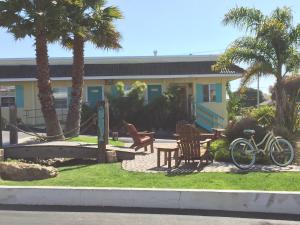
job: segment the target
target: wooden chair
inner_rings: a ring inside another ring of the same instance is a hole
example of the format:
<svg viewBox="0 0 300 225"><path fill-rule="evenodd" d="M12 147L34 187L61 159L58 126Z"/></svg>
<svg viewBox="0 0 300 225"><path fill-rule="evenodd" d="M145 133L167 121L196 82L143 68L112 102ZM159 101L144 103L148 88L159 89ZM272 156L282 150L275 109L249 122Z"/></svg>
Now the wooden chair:
<svg viewBox="0 0 300 225"><path fill-rule="evenodd" d="M138 132L134 125L129 123L124 122L124 124L127 130L127 132L132 138L134 142L131 148L134 148L136 151L141 148L144 148L145 151L147 151L147 146L150 146L151 150L151 154L152 152L153 154L154 150L153 144L155 140L154 137L154 132L148 132L146 131L142 132Z"/></svg>
<svg viewBox="0 0 300 225"><path fill-rule="evenodd" d="M177 134L178 136L178 141L177 141L179 148L179 155L177 161L177 167L178 167L183 159L186 163L191 161L200 160L200 165L204 159L208 164L208 161L213 161L213 157L209 151L210 147L211 139L208 139L205 134L204 137L199 130L193 126L189 124L181 124L178 128Z"/></svg>

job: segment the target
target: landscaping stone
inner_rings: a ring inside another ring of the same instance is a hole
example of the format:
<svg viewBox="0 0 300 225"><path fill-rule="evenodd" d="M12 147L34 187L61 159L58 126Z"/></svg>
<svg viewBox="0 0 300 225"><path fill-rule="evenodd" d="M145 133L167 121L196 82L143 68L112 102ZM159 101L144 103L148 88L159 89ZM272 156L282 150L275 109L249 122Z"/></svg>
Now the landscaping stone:
<svg viewBox="0 0 300 225"><path fill-rule="evenodd" d="M0 162L3 161L4 161L4 150L2 149L0 149Z"/></svg>
<svg viewBox="0 0 300 225"><path fill-rule="evenodd" d="M113 163L118 162L118 160L117 156L116 151L107 151L106 154L107 162L109 163Z"/></svg>
<svg viewBox="0 0 300 225"><path fill-rule="evenodd" d="M31 164L19 162L1 162L0 165L0 177L4 180L24 181L37 180L51 178L56 177L58 173L57 169L53 167L50 167L42 166L38 164Z"/></svg>

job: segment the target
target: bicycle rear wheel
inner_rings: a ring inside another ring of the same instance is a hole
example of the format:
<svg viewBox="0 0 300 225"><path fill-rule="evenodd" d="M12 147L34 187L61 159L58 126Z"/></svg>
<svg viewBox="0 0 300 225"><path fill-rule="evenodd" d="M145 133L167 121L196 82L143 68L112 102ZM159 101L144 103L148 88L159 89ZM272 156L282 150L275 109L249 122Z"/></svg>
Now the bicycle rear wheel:
<svg viewBox="0 0 300 225"><path fill-rule="evenodd" d="M239 168L243 170L245 170L249 169L254 165L256 158L256 153L253 146L252 145L249 141L245 139L240 139L242 140L239 140L232 146L231 151L231 157L234 164Z"/></svg>
<svg viewBox="0 0 300 225"><path fill-rule="evenodd" d="M282 138L277 138L276 141L273 142L270 147L270 156L273 162L277 165L281 167L284 167L290 165L294 159L295 154L292 146L289 141L286 140Z"/></svg>

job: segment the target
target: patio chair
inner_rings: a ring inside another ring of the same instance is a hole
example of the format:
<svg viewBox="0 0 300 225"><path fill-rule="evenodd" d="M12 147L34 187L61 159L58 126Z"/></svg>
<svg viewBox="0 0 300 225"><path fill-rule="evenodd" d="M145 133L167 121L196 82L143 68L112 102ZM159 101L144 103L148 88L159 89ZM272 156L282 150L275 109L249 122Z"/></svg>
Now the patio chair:
<svg viewBox="0 0 300 225"><path fill-rule="evenodd" d="M145 151L147 151L147 147L150 146L151 152L152 154L154 151L154 149L153 144L155 140L154 137L154 132L148 132L146 131L142 132L138 132L135 126L132 124L125 122L124 123L124 124L127 130L127 132L132 138L134 143L132 144L130 148L134 148L135 150L136 151L140 149L140 148L144 148Z"/></svg>
<svg viewBox="0 0 300 225"><path fill-rule="evenodd" d="M178 167L183 159L186 163L193 162L197 160L199 160L201 165L203 160L207 160L206 161L207 164L210 160L211 162L213 161L213 157L209 150L210 150L210 144L212 139L207 138L205 134L204 137L199 130L191 125L192 124L181 124L178 128L178 141L177 141L179 148L179 155L177 161L177 167Z"/></svg>

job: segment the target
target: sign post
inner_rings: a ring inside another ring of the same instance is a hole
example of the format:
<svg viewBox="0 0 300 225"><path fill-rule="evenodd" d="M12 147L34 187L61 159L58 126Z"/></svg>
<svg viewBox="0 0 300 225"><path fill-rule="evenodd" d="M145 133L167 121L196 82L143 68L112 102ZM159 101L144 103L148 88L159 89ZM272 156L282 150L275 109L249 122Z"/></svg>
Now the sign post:
<svg viewBox="0 0 300 225"><path fill-rule="evenodd" d="M99 163L105 163L106 161L106 145L108 140L107 139L107 129L108 125L106 120L107 116L106 115L107 113L105 101L99 101L97 105L97 131L98 151L99 151L98 155L98 159L97 159Z"/></svg>
<svg viewBox="0 0 300 225"><path fill-rule="evenodd" d="M18 132L16 126L17 128L17 107L14 105L13 105L9 107L9 114L10 130L10 144L18 144Z"/></svg>

